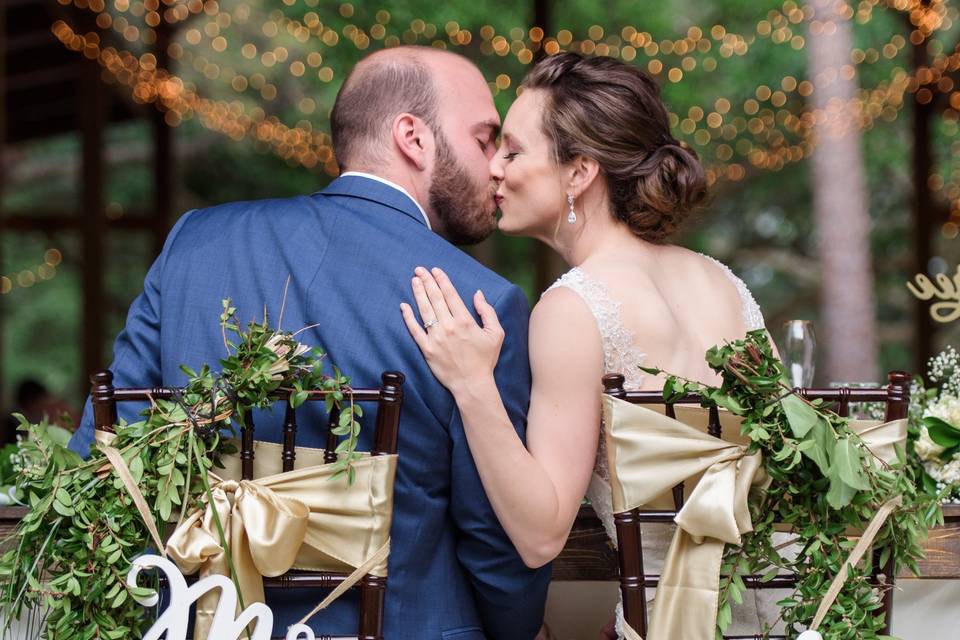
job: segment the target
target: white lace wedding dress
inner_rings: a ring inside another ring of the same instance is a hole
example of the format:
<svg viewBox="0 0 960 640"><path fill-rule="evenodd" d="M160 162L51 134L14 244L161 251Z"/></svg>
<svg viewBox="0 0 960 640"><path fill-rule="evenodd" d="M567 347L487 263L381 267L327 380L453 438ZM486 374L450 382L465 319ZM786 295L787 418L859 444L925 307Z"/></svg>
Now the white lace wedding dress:
<svg viewBox="0 0 960 640"><path fill-rule="evenodd" d="M602 341L605 373L623 373L627 390L640 388L645 374L638 367L643 364L645 355L636 341L634 333L623 325L621 317L622 302L611 299L605 286L576 266L559 278L548 290L558 287L565 287L574 291L582 298L595 318ZM601 433L594 472L586 495L602 522L611 542L616 546L616 533L614 524L606 452L605 439ZM776 598L758 596L756 591L748 591L744 605L734 608L734 620L727 634L758 633L763 623L773 623L777 617ZM644 550L644 568L646 573L660 573L674 530L674 525L644 525L641 530ZM764 320L760 309L746 285L725 265L710 256L703 256L716 264L735 285L741 297L744 322L749 330L764 328ZM622 607L617 605L617 632L622 635ZM651 602L654 595L652 590L647 590L647 602Z"/></svg>

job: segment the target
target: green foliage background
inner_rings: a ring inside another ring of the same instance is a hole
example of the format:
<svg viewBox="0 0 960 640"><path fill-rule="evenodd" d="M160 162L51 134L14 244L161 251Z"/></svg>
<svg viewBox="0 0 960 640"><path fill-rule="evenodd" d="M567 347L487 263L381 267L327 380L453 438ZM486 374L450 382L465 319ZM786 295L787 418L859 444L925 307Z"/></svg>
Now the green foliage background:
<svg viewBox="0 0 960 640"><path fill-rule="evenodd" d="M711 206L691 224L677 241L727 262L752 288L773 330L786 318L818 318L817 287L819 280L812 229L810 173L806 159L775 172L752 170L742 182L722 182L713 190ZM85 391L80 363L80 232L59 231L48 233L7 233L2 239L1 274L11 274L38 264L45 248L58 247L65 257L55 279L26 288L16 288L0 302L3 326L3 391L0 406L8 406L14 384L28 375L39 378L77 404ZM910 297L903 284L913 275L910 251L910 100L892 124L879 119L864 136L864 150L870 205L883 369L911 367ZM321 189L331 178L321 170L291 165L250 140L235 141L201 126L194 118L174 129L177 153L175 211L222 202L308 193ZM339 32L349 23L368 29L382 8L391 12L388 33L399 33L417 17L436 26L439 38L447 21L473 32L473 44L455 49L476 61L490 82L503 72L511 77L511 86L494 98L503 115L526 68L513 56L483 55L479 49L479 29L487 23L506 36L512 28L531 26L533 5L499 0L489 2L404 0L354 3L352 17L342 17L339 2L297 0L283 3L256 0L246 3L263 16L274 10L299 20L311 10ZM600 4L583 0L559 0L552 3L550 35L567 28L580 40L594 24L613 36L629 25L652 34L655 40L682 38L690 27L699 26L706 34L715 23L744 36L755 34L757 22L784 5L779 1L713 0L708 2L631 0ZM208 97L243 100L248 107L259 106L289 126L305 119L322 131L337 89L351 66L364 54L343 37L331 48L314 41L299 45L303 51L320 50L335 76L326 84L310 73L295 79L282 64L268 70L243 58L234 43L222 54L205 53L222 65L265 73L278 89L278 98L268 102L252 90L239 95L223 80L209 80L184 62L176 70ZM698 68L674 85L660 75L670 110L683 115L692 105L710 106L719 96L729 99L736 111L761 83L776 88L785 75L805 78L806 53L758 36L746 55L722 59L713 73ZM14 160L7 181L0 216L41 209L61 215L79 215L79 142L75 135L30 142L9 150ZM107 188L108 217L120 218L149 210L151 200L150 133L145 121L114 124L107 137L109 180ZM113 336L121 329L127 307L140 290L155 248L145 232L112 230L106 239L107 333L103 346L107 363ZM480 252L499 272L522 285L534 301L535 250L531 240L497 237L493 247ZM878 5L867 24L854 24L855 47L882 47L894 33L910 34L904 15ZM909 45L895 58L857 67L860 86L874 87L898 68L909 69ZM934 129L938 172L949 175L953 142L939 122ZM936 232L940 266L952 269L960 259L956 241L948 241ZM960 326L945 326L938 336L938 347L960 338ZM300 97L314 98L318 108L308 117L296 108ZM944 49L952 50L958 28L937 37ZM250 38L267 42L254 20L250 20ZM713 147L694 147L712 162ZM224 0L222 10L229 11L237 2ZM646 65L648 58L641 53L633 63ZM791 26L795 33L806 34L802 24ZM193 18L202 29L204 17ZM796 111L804 105L788 103Z"/></svg>

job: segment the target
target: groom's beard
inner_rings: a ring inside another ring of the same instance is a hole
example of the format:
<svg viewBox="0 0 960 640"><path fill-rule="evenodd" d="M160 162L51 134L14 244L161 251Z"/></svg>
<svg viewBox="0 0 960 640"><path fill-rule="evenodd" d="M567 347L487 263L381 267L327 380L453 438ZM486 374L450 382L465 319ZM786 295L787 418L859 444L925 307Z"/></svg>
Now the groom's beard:
<svg viewBox="0 0 960 640"><path fill-rule="evenodd" d="M478 243L488 237L496 227L496 220L493 214L493 199L496 187L492 182L481 185L474 183L466 172L458 162L442 134L437 131L436 136L437 146L434 175L428 194L430 207L437 224L437 232L454 245L470 245Z"/></svg>

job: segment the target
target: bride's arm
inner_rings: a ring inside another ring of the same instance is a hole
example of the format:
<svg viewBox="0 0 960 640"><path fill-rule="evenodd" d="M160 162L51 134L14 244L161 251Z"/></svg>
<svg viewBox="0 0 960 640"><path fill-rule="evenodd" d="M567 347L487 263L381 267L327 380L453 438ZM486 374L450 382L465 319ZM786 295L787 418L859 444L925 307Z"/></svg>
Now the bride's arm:
<svg viewBox="0 0 960 640"><path fill-rule="evenodd" d="M574 292L561 288L548 292L534 309L530 322L530 354L533 383L527 428L527 448L522 444L509 420L492 376L503 335L494 311L478 291L473 300L484 326L478 326L444 273L436 271L436 279L426 272L414 281L414 293L424 321L437 320L426 332L406 306L403 311L407 325L435 374L453 394L461 414L470 448L487 495L499 519L527 566L538 567L557 557L568 535L589 482L596 454L599 431L601 379L603 366L599 335L591 314Z"/></svg>

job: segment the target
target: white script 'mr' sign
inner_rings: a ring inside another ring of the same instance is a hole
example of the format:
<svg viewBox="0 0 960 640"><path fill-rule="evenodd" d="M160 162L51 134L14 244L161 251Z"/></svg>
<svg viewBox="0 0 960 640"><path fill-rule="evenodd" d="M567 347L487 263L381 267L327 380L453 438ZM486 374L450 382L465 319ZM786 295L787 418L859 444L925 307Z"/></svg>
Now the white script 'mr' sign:
<svg viewBox="0 0 960 640"><path fill-rule="evenodd" d="M127 585L137 586L137 576L145 569L160 569L168 580L170 595L170 603L143 637L143 640L158 640L162 637L168 640L186 640L191 605L207 592L220 588L221 594L208 636L209 640L238 640L242 634L247 637L244 631L251 623L256 622L255 631L249 636L250 640L268 640L272 637L273 625L273 612L263 603L253 603L236 617L237 594L235 586L229 578L221 575L210 575L189 586L176 565L168 560L155 555L143 555L134 560L127 577ZM286 636L287 640L316 640L313 631L304 624L290 626ZM149 597L135 597L138 603L148 607L157 605L159 597L155 594Z"/></svg>

